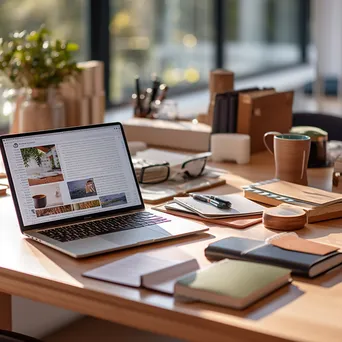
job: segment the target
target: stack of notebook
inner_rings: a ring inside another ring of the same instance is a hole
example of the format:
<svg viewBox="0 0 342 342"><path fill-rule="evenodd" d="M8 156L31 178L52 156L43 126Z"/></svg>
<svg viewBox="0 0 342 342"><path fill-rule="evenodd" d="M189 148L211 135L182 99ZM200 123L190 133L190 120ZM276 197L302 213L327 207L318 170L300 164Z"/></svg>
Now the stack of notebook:
<svg viewBox="0 0 342 342"><path fill-rule="evenodd" d="M279 205L283 203L294 205L303 209L307 212L308 220L309 223L317 222L342 217L342 194L334 193L310 187L287 182L276 179L274 179L256 183L243 187L244 195L248 199L273 206Z"/></svg>
<svg viewBox="0 0 342 342"><path fill-rule="evenodd" d="M202 221L235 228L244 228L255 224L261 222L261 215L264 209L264 207L245 198L237 194L233 194L229 195L222 195L221 198L232 203L231 209L220 209L207 203L198 201L191 197L176 197L170 202L164 205L152 208L157 210L178 216L189 218L191 218Z"/></svg>
<svg viewBox="0 0 342 342"><path fill-rule="evenodd" d="M291 269L294 274L306 277L314 277L342 263L342 253L338 252L339 248L303 239L295 236L285 235L268 243L263 241L245 238L231 237L209 244L205 251L205 255L212 260L218 260L226 258L233 259L238 259L253 262L277 266Z"/></svg>
<svg viewBox="0 0 342 342"><path fill-rule="evenodd" d="M166 248L151 252L135 254L115 261L84 273L84 276L131 287L141 287L171 295L175 294L177 298L200 301L240 309L244 308L282 286L287 284L291 281L290 270L278 267L241 261L225 260L211 265L201 269L196 259L184 252L178 248Z"/></svg>
<svg viewBox="0 0 342 342"><path fill-rule="evenodd" d="M205 202L199 201L192 197L175 197L174 202L183 208L187 209L200 216L204 218L220 219L230 217L242 217L255 215L263 212L264 208L260 205L248 200L237 194L230 195L224 195L219 197L222 199L231 202L231 207L228 209L221 209L214 206L210 204Z"/></svg>

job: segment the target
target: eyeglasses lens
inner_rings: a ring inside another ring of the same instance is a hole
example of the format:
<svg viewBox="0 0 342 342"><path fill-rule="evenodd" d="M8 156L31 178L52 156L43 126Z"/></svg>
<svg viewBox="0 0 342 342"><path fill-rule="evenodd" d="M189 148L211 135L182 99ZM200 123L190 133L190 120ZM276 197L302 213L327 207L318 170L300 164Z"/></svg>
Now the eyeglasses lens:
<svg viewBox="0 0 342 342"><path fill-rule="evenodd" d="M191 177L197 177L201 175L203 171L206 164L207 159L205 158L200 158L202 159L198 159L192 160L186 163L183 168L184 168Z"/></svg>
<svg viewBox="0 0 342 342"><path fill-rule="evenodd" d="M141 183L146 184L154 184L163 182L167 180L169 175L169 167L167 166L159 165L161 166L155 165L157 166L152 166L144 168L142 175Z"/></svg>

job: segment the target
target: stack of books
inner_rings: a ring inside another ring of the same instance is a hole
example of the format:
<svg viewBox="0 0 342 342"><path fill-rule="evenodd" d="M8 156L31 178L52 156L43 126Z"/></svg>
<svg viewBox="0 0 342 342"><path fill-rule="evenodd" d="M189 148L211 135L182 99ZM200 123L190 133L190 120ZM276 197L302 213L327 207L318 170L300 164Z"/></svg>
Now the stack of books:
<svg viewBox="0 0 342 342"><path fill-rule="evenodd" d="M200 301L237 309L243 309L281 287L291 282L290 270L275 266L258 264L244 261L228 260L220 261L202 269L196 259L177 248L165 248L154 252L138 253L115 261L84 273L83 276L127 286L144 288L172 295L181 300ZM126 272L129 267L130 272Z"/></svg>
<svg viewBox="0 0 342 342"><path fill-rule="evenodd" d="M105 103L104 76L104 64L100 61L87 61L76 64L81 70L81 71L76 80L63 83L60 88L65 105L66 117L66 126L70 127L75 126L104 123Z"/></svg>
<svg viewBox="0 0 342 342"><path fill-rule="evenodd" d="M265 204L273 206L277 206L284 203L298 207L306 211L308 219L308 223L312 223L342 217L342 195L310 187L287 182L275 179L265 181L252 184L243 187L244 195L248 199Z"/></svg>
<svg viewBox="0 0 342 342"><path fill-rule="evenodd" d="M192 197L174 197L173 200L165 204L152 208L155 210L181 217L193 219L222 226L226 226L241 229L261 222L261 215L264 209L264 207L245 198L237 194L232 194L228 195L222 195L220 198L231 203L231 208L227 209L219 209L207 203L197 201Z"/></svg>

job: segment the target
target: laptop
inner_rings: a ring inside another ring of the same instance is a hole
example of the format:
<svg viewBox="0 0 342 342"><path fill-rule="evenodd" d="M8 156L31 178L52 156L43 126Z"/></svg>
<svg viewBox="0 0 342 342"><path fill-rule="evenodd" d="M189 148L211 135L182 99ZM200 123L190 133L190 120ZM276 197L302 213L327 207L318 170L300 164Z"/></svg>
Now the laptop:
<svg viewBox="0 0 342 342"><path fill-rule="evenodd" d="M145 209L138 183L136 178L122 125L118 123L105 124L10 135L0 137L0 146L21 231L27 237L76 258L80 258L140 245L180 237L205 231L207 228L197 223L167 215L156 215L151 211Z"/></svg>

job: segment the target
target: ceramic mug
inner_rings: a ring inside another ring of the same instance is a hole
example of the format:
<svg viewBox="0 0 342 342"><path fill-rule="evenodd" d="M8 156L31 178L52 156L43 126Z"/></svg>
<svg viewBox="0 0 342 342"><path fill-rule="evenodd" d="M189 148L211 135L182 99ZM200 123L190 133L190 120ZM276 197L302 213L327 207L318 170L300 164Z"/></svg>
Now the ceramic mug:
<svg viewBox="0 0 342 342"><path fill-rule="evenodd" d="M264 136L264 143L269 152L274 155L276 172L275 177L282 180L303 185L307 185L307 169L310 151L311 140L309 136L298 134L282 134L278 132L267 132Z"/></svg>
<svg viewBox="0 0 342 342"><path fill-rule="evenodd" d="M31 198L33 198L35 208L42 208L46 207L47 203L47 200L46 195L42 194L37 194L39 195L35 195Z"/></svg>

